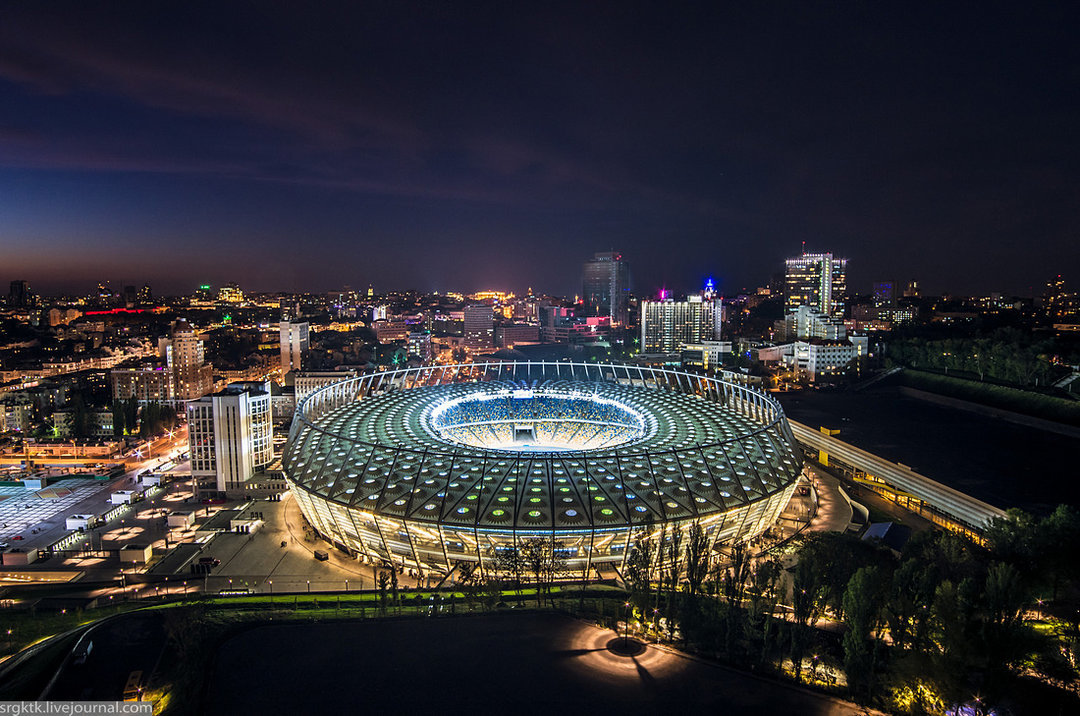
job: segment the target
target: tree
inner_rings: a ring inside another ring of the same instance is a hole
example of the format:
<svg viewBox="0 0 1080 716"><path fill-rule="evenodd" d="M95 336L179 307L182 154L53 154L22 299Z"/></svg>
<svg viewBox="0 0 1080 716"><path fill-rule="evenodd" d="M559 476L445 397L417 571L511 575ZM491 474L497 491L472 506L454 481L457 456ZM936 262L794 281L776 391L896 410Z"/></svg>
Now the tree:
<svg viewBox="0 0 1080 716"><path fill-rule="evenodd" d="M994 563L988 570L983 596L989 622L1003 629L1009 629L1017 623L1026 600L1026 591L1018 571L1008 563Z"/></svg>
<svg viewBox="0 0 1080 716"><path fill-rule="evenodd" d="M536 586L537 607L541 606L542 597L550 594L551 586L557 574L565 570L566 561L557 547L552 538L531 538L524 542L521 549L521 553L526 569L533 575Z"/></svg>
<svg viewBox="0 0 1080 716"><path fill-rule="evenodd" d="M185 663L198 661L206 628L206 621L209 609L206 603L196 602L190 604L162 610L163 627L168 641L174 649L179 663Z"/></svg>
<svg viewBox="0 0 1080 716"><path fill-rule="evenodd" d="M479 570L475 566L464 563L459 563L458 567L461 577L457 580L462 589L466 603L471 610L480 598L483 585L480 577Z"/></svg>
<svg viewBox="0 0 1080 716"><path fill-rule="evenodd" d="M688 590L691 595L696 595L700 590L703 581L708 573L709 565L709 540L705 530L698 521L691 525L689 532L685 558L686 566L686 575Z"/></svg>
<svg viewBox="0 0 1080 716"><path fill-rule="evenodd" d="M1040 557L1041 566L1040 574L1050 590L1050 598L1056 601L1063 587L1068 592L1075 589L1080 581L1080 511L1069 505L1059 505L1051 514L1040 522L1037 529L1036 550Z"/></svg>
<svg viewBox="0 0 1080 716"><path fill-rule="evenodd" d="M916 650L924 650L926 645L928 611L926 607L931 602L936 586L932 569L916 559L906 559L893 573L888 597L885 606L885 613L893 642L900 651L910 647Z"/></svg>
<svg viewBox="0 0 1080 716"><path fill-rule="evenodd" d="M641 615L646 616L650 600L650 590L653 555L653 549L650 542L648 528L643 528L637 533L631 546L631 550L628 556L625 570L627 586L630 593L630 600Z"/></svg>
<svg viewBox="0 0 1080 716"><path fill-rule="evenodd" d="M136 431L138 423L139 405L138 401L134 396L130 396L127 400L123 402L124 418L124 423L127 434L132 434Z"/></svg>
<svg viewBox="0 0 1080 716"><path fill-rule="evenodd" d="M782 574L781 564L774 559L767 559L757 563L752 569L749 583L746 588L747 608L747 629L751 638L760 638L761 648L759 654L759 662L765 664L768 659L777 625L777 621L773 616L779 596L777 588Z"/></svg>
<svg viewBox="0 0 1080 716"><path fill-rule="evenodd" d="M682 530L674 529L666 545L666 572L667 592L666 613L669 635L673 637L674 629L674 623L677 618L678 605L677 600L677 590L681 574L682 542Z"/></svg>
<svg viewBox="0 0 1080 716"><path fill-rule="evenodd" d="M113 432L113 436L119 438L123 436L125 432L125 414L123 402L119 400L116 400L111 403L110 409L112 416Z"/></svg>
<svg viewBox="0 0 1080 716"><path fill-rule="evenodd" d="M496 570L503 575L511 578L520 604L521 598L521 586L526 567L521 548L516 544L495 548L494 554Z"/></svg>
<svg viewBox="0 0 1080 716"><path fill-rule="evenodd" d="M847 628L843 637L844 661L849 687L853 694L870 699L872 695L877 651L877 640L874 635L881 623L882 604L884 600L883 575L878 567L865 567L857 570L850 580L843 597L844 622Z"/></svg>
<svg viewBox="0 0 1080 716"><path fill-rule="evenodd" d="M378 571L377 581L380 610L384 615L386 614L388 598L388 589L391 579L390 571L383 569Z"/></svg>
<svg viewBox="0 0 1080 716"><path fill-rule="evenodd" d="M805 557L801 553L795 566L792 581L792 603L794 624L791 629L791 657L796 681L801 678L802 661L811 635L810 628L818 619L826 590L816 566L813 560Z"/></svg>
<svg viewBox="0 0 1080 716"><path fill-rule="evenodd" d="M494 609L501 602L504 587L504 583L500 580L494 577L490 577L482 581L480 596L483 604L486 609Z"/></svg>

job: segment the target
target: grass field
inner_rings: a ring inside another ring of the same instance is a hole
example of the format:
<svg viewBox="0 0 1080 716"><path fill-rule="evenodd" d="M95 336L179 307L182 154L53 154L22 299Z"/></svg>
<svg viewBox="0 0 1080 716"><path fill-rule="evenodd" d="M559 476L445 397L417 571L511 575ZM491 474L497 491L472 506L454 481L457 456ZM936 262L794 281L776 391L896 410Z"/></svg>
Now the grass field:
<svg viewBox="0 0 1080 716"><path fill-rule="evenodd" d="M1080 426L1080 403L1035 392L905 368L897 377L899 384L949 397L1071 425Z"/></svg>

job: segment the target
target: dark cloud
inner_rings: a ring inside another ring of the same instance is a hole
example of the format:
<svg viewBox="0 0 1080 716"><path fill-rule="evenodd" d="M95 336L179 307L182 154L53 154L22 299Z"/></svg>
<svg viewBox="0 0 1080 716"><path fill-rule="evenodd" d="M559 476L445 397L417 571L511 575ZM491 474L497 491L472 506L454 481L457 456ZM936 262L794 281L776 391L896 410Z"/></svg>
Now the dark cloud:
<svg viewBox="0 0 1080 716"><path fill-rule="evenodd" d="M44 237L65 242L81 231L100 236L101 246L138 244L139 236L164 236L161 267L144 257L128 267L179 286L191 281L169 272L199 270L175 259L186 250L203 251L209 268L269 289L271 276L296 288L367 282L423 288L507 284L574 293L578 262L595 250L618 247L633 261L639 288L692 288L704 273L724 274L734 286L763 282L800 243L849 254L855 282L915 276L933 288L963 291L1022 290L1080 261L1075 239L1080 228L1076 84L1080 77L1069 8L859 6L807 4L677 7L660 4L536 5L372 2L300 4L241 2L11 5L0 9L0 168L28 199L0 216L0 238ZM210 253L253 258L215 268ZM287 272L270 264L284 255L296 258ZM26 257L14 256L10 266L32 268Z"/></svg>

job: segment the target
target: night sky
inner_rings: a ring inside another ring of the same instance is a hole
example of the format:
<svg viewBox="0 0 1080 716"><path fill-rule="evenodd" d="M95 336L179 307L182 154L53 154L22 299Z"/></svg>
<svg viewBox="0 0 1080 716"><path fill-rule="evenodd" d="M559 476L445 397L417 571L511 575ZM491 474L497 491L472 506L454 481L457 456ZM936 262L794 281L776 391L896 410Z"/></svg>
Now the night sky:
<svg viewBox="0 0 1080 716"><path fill-rule="evenodd" d="M0 281L27 278L37 291L86 291L99 280L153 285L156 292L189 292L197 283L236 281L248 291L360 288L468 291L489 288L571 294L580 292L580 263L595 251L620 250L631 264L636 291L693 290L711 273L723 292L765 283L801 245L849 257L852 287L866 292L874 280L917 278L927 292L1036 294L1056 272L1080 285L1080 25L1070 3L992 5L985 3L784 3L634 4L311 2L25 3L0 7Z"/></svg>

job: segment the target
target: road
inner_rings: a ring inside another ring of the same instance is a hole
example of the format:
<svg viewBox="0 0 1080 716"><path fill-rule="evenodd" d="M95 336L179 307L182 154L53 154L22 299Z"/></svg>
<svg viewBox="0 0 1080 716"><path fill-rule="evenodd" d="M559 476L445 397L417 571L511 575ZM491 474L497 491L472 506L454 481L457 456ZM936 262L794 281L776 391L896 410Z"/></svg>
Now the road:
<svg viewBox="0 0 1080 716"><path fill-rule="evenodd" d="M124 687L131 672L142 671L144 685L154 671L166 642L166 636L162 621L162 613L158 611L138 611L107 620L93 628L85 638L92 642L92 648L83 664L76 664L69 656L47 696L48 700L118 701L122 699Z"/></svg>

